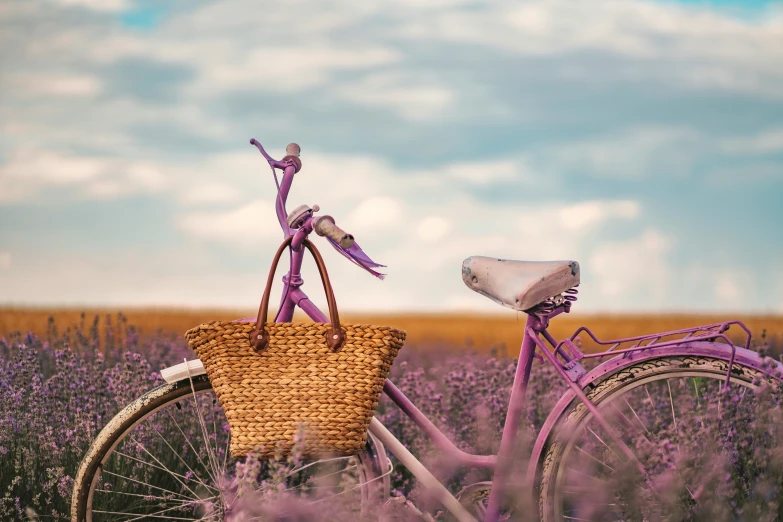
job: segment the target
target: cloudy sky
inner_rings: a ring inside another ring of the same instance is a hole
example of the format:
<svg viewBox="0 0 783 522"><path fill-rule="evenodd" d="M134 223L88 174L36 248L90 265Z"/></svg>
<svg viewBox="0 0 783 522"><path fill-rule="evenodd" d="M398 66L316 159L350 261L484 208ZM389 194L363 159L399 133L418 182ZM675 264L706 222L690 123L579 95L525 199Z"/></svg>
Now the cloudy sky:
<svg viewBox="0 0 783 522"><path fill-rule="evenodd" d="M386 281L378 281L347 262L318 238L334 281L337 300L345 310L503 310L462 285L460 263L471 254L528 260L575 259L583 266L578 311L783 311L783 6L775 2L412 0L361 2L354 0L304 0L266 1L0 0L0 305L191 305L252 309L258 302L272 254L282 238L272 208L276 187L264 159L247 142L254 136L278 159L289 141L301 144L303 168L295 180L288 207L317 204L355 237L372 259L388 265ZM303 273L316 303L324 303L311 265Z"/></svg>

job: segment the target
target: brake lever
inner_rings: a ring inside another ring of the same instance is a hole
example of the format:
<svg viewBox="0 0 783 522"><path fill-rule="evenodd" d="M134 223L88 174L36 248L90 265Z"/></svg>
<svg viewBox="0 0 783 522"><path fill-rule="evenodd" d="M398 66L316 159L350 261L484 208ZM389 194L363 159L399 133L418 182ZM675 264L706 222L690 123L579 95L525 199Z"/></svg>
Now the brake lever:
<svg viewBox="0 0 783 522"><path fill-rule="evenodd" d="M273 163L278 163L274 159L270 157L263 147L260 142L253 138L250 139L250 144L255 146L270 164L271 167Z"/></svg>

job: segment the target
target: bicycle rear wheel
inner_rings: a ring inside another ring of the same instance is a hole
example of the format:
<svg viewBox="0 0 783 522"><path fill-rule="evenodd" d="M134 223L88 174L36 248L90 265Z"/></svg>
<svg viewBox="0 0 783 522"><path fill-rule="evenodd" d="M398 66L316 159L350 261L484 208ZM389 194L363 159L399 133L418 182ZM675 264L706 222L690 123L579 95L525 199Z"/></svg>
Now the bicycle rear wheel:
<svg viewBox="0 0 783 522"><path fill-rule="evenodd" d="M389 495L390 464L381 444L370 435L365 450L355 456L300 463L292 456L286 461L258 462L251 459L238 463L229 454L230 434L227 421L205 374L196 377L161 386L145 394L118 413L98 435L83 459L75 481L72 502L72 520L80 522L147 520L198 520L221 521L234 517L241 519L261 516L263 510L288 509L304 514L318 510L318 520L327 520L332 513L349 514L358 518L365 515L376 521L375 511Z"/></svg>
<svg viewBox="0 0 783 522"><path fill-rule="evenodd" d="M774 448L780 441L782 433L767 433L780 421L769 417L780 413L780 381L756 369L735 363L732 369L731 385L725 393L721 391L728 367L727 359L700 357L666 357L640 362L606 378L586 393L606 419L615 435L621 439L635 455L638 463L626 456L612 437L577 398L564 413L544 452L543 468L539 486L539 503L541 519L546 522L574 520L673 520L734 518L753 497L753 485L765 477L764 465L754 461L762 450Z"/></svg>

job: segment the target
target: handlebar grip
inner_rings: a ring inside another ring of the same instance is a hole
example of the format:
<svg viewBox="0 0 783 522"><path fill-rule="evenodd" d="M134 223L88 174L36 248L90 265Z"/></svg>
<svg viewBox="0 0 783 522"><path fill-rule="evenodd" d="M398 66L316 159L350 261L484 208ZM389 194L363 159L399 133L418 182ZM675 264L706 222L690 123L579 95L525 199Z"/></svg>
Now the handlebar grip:
<svg viewBox="0 0 783 522"><path fill-rule="evenodd" d="M314 224L313 229L318 235L328 237L340 244L341 248L348 249L354 245L354 237L344 231L335 224L334 219L330 216L320 216Z"/></svg>

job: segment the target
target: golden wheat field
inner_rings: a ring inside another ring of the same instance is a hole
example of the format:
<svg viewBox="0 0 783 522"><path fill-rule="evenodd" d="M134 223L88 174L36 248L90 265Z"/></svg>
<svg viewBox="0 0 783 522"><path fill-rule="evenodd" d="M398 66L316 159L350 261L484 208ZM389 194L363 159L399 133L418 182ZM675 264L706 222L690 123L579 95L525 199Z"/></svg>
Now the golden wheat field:
<svg viewBox="0 0 783 522"><path fill-rule="evenodd" d="M522 337L525 315L509 312L500 315L456 314L446 315L405 313L382 315L341 314L343 322L390 325L407 331L407 345L416 348L440 346L456 349L465 348L486 352L494 348L504 348L510 354L516 353ZM598 315L571 314L560 316L552 320L550 331L556 339L561 339L570 335L581 325L587 325L601 339L627 337L695 326L731 319L739 319L749 327L755 338L759 338L764 330L769 338L778 340L783 332L783 315L756 315L750 316L715 314L707 315L685 314L650 315ZM60 332L83 321L88 329L97 315L101 321L99 329L103 330L106 316L116 325L118 309L64 309L0 308L0 337L14 331L31 332L42 336L46 334L49 317L53 317ZM208 320L227 320L256 315L253 311L151 308L121 310L128 324L138 327L143 335L152 335L161 332L180 335L193 326ZM584 338L586 351L596 347ZM731 335L738 343L739 336ZM296 320L309 320L302 317Z"/></svg>

